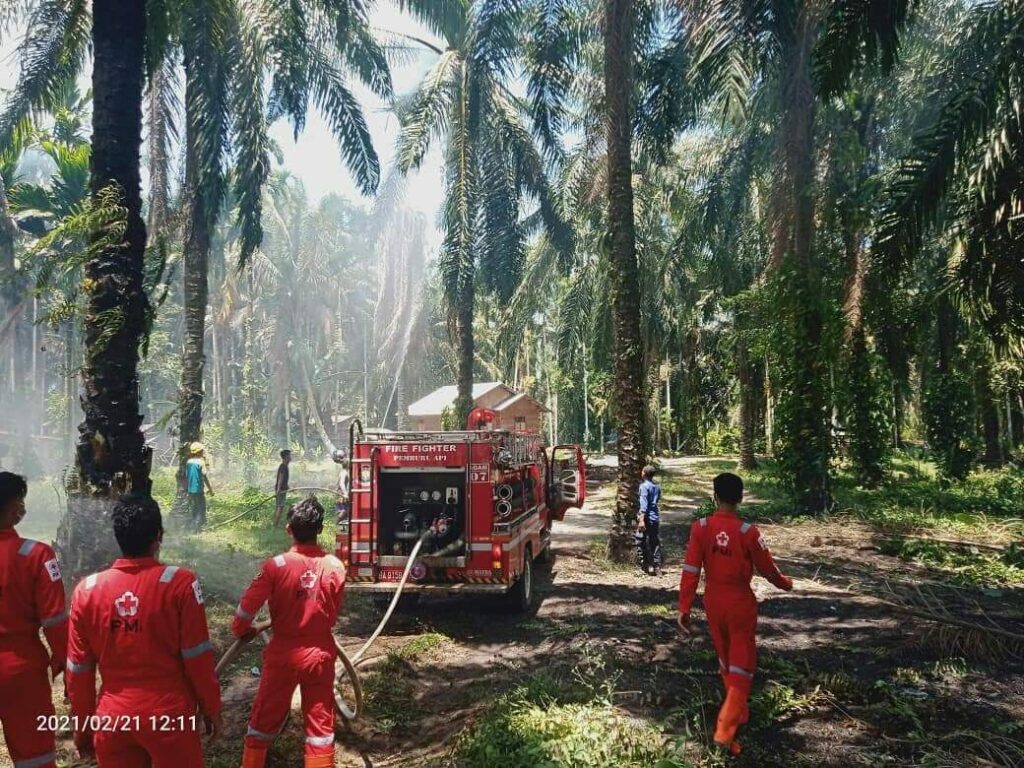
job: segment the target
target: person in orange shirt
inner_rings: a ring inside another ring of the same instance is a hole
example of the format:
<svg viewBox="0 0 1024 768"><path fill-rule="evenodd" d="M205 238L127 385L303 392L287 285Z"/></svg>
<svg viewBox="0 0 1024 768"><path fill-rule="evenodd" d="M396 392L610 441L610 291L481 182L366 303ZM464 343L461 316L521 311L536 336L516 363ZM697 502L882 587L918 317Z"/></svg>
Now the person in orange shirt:
<svg viewBox="0 0 1024 768"><path fill-rule="evenodd" d="M287 530L295 542L289 550L266 561L241 598L232 626L235 637L244 638L253 636L252 622L264 603L268 603L274 634L263 654L263 672L249 722L242 760L242 768L264 768L269 745L285 724L295 687L300 686L305 720L305 768L331 768L334 764L334 690L336 647L332 631L343 603L345 570L341 562L317 546L317 538L323 527L324 509L315 498L311 497L290 508Z"/></svg>
<svg viewBox="0 0 1024 768"><path fill-rule="evenodd" d="M89 576L77 585L72 600L66 683L70 701L75 744L82 756L94 753L101 768L202 768L201 727L215 740L222 729L222 703L200 585L195 573L177 566L161 564L157 558L163 537L162 518L158 504L149 497L128 497L117 503L112 514L114 534L123 555L107 570ZM97 667L103 682L98 698L96 692Z"/></svg>
<svg viewBox="0 0 1024 768"><path fill-rule="evenodd" d="M17 768L50 768L55 765L55 734L44 719L55 715L52 699L50 674L55 679L65 668L68 625L61 571L53 549L44 543L19 537L15 527L26 515L25 500L28 490L24 477L8 472L0 472L0 717L11 758ZM48 654L39 637L40 628L46 636L50 650Z"/></svg>
<svg viewBox="0 0 1024 768"><path fill-rule="evenodd" d="M756 667L756 644L757 602L750 585L754 569L778 588L789 591L793 588L793 580L782 574L774 562L764 538L754 525L738 518L737 509L743 497L742 479L732 473L722 473L713 480L716 510L711 516L699 519L692 525L680 583L678 624L685 634L691 633L691 610L702 568L706 574L704 605L709 631L719 658L720 672L727 694L718 715L714 743L734 755L740 754L740 746L735 737L738 729L749 717L748 700Z"/></svg>

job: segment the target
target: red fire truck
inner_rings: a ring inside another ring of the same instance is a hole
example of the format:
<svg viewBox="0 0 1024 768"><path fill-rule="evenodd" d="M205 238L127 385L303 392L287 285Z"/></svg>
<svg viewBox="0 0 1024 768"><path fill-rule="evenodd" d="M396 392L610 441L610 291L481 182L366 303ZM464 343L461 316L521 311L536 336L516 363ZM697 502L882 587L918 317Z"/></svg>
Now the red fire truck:
<svg viewBox="0 0 1024 768"><path fill-rule="evenodd" d="M424 539L402 595L478 593L501 595L511 609L526 610L532 605L534 560L549 555L552 522L562 519L569 508L581 506L585 499L585 475L583 454L577 445L561 445L547 451L538 435L493 428L493 415L476 410L469 420L474 429L464 431L418 432L364 431L354 424L350 437L351 504L348 520L338 521L337 554L348 570L347 590L369 592L380 598L391 597L407 565L415 544Z"/></svg>

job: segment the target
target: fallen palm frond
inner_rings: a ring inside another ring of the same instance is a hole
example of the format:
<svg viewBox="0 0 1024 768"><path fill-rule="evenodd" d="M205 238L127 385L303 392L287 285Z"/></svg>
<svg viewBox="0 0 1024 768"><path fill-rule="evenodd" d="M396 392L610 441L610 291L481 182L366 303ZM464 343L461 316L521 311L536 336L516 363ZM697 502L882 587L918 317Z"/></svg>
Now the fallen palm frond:
<svg viewBox="0 0 1024 768"><path fill-rule="evenodd" d="M942 745L929 750L923 759L917 764L931 768L963 768L967 766L997 766L1001 768L1013 768L1024 765L1024 743L1008 736L976 731L957 731L937 738ZM956 743L956 746L945 746L950 743Z"/></svg>
<svg viewBox="0 0 1024 768"><path fill-rule="evenodd" d="M780 561L818 567L814 581L819 584L822 577L835 583L842 580L845 591L877 601L895 612L921 619L933 625L922 636L922 641L936 644L945 651L968 658L996 660L1021 657L1024 653L1024 633L1015 628L1019 618L986 610L964 590L945 591L940 595L937 589L944 590L947 585L935 585L884 577L868 579L857 569L841 566L835 569L844 571L844 576L821 574L820 563L786 557L777 557Z"/></svg>

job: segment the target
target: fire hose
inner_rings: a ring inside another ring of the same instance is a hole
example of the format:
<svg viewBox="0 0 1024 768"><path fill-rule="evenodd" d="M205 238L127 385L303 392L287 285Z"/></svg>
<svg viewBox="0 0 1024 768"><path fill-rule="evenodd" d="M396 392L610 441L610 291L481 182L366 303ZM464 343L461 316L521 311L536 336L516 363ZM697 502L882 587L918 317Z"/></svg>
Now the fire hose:
<svg viewBox="0 0 1024 768"><path fill-rule="evenodd" d="M374 631L358 651L350 657L344 649L336 637L332 637L342 668L335 676L335 709L347 723L356 719L363 713L363 693L356 667L361 664L366 653L380 635L395 611L420 549L428 535L429 531L417 541L409 556L407 563L391 600L381 620ZM247 644L257 636L262 636L272 628L272 621L265 621L253 626L253 631L244 637L236 639L223 655L216 666L217 675L235 660ZM353 703L351 707L344 699L340 691L341 685L347 676L353 688Z"/></svg>
<svg viewBox="0 0 1024 768"><path fill-rule="evenodd" d="M247 507L241 512L227 519L206 527L206 530L211 531L225 526L236 521L258 509L268 502L277 498L279 493L275 492L264 497L255 503ZM338 496L343 495L336 489L332 489L314 486L304 486L288 489L287 493L299 491L319 491L329 493Z"/></svg>

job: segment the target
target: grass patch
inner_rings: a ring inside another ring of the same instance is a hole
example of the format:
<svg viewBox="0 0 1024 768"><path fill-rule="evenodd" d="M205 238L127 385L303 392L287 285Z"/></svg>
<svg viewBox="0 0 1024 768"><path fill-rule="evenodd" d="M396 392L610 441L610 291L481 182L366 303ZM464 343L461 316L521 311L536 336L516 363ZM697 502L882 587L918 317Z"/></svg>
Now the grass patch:
<svg viewBox="0 0 1024 768"><path fill-rule="evenodd" d="M451 643L451 639L442 633L430 632L425 634L417 636L394 652L400 658L411 662L434 655Z"/></svg>
<svg viewBox="0 0 1024 768"><path fill-rule="evenodd" d="M601 539L590 541L587 545L587 554L590 560L598 565L607 572L635 572L639 566L633 561L621 563L611 560L608 555L608 542L606 538L602 537Z"/></svg>
<svg viewBox="0 0 1024 768"><path fill-rule="evenodd" d="M654 604L652 605L645 605L641 607L639 612L644 615L649 615L661 618L677 615L678 610L677 606L666 604Z"/></svg>
<svg viewBox="0 0 1024 768"><path fill-rule="evenodd" d="M946 572L953 580L968 586L991 587L1011 586L1024 584L1024 563L1020 562L1017 548L1012 548L1003 553L993 553L955 547L936 542L916 540L889 541L881 543L880 552Z"/></svg>
<svg viewBox="0 0 1024 768"><path fill-rule="evenodd" d="M565 701L561 699L561 686L550 676L541 673L498 700L476 724L461 735L453 749L453 757L468 768L488 768L499 765L508 768L619 768L631 766L646 768L682 767L688 765L675 755L658 729L645 721L630 717L613 706L607 698L595 697L585 701Z"/></svg>
<svg viewBox="0 0 1024 768"><path fill-rule="evenodd" d="M415 682L416 673L409 661L401 656L398 652L392 651L363 680L363 687L365 711L368 718L372 719L376 729L384 733L410 726L423 715L423 709L415 695Z"/></svg>

